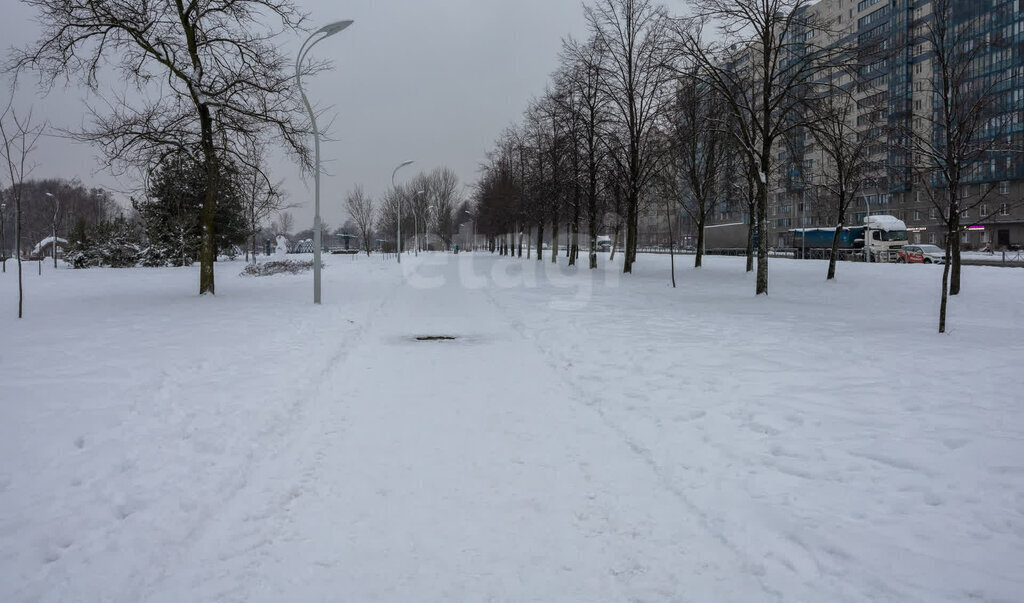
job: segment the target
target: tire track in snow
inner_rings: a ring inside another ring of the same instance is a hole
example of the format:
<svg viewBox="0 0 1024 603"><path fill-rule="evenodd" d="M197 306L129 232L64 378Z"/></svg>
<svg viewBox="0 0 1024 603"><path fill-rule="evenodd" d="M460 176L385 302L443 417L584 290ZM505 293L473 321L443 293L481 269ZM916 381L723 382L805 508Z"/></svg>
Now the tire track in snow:
<svg viewBox="0 0 1024 603"><path fill-rule="evenodd" d="M133 600L188 600L199 585L217 577L192 576L192 581L175 583L173 588L166 587L173 576L177 582L182 574L191 571L190 560L203 553L222 550L225 543L211 536L210 532L224 525L224 517L231 521L233 532L223 540L233 546L231 553L219 555L216 561L220 563L239 557L250 557L246 567L247 575L257 575L260 565L258 551L270 544L283 530L281 514L287 515L288 505L305 491L324 457L326 445L322 438L337 433L338 429L321 432L325 422L305 420L312 408L326 408L331 419L339 419L336 405L321 402L326 384L333 383L331 376L344 368L345 361L365 345L365 338L384 308L395 300L395 295L404 283L400 280L388 290L382 302L373 307L350 333L350 337L338 343L327 360L295 394L290 404L286 406L287 423L269 426L258 434L261 454L248 456L233 489L223 499L217 512L202 517L183 539L187 544L179 550L171 572L170 565L163 567L160 575L144 584L135 595ZM302 455L301 446L307 446L311 440L318 442L312 461L302 466L303 470L296 483L252 479L261 472L271 472L275 475L289 476L294 473L286 461ZM232 581L242 586L242 593L235 589L223 589L217 600L248 600L246 594L256 579L239 580L236 576ZM251 506L254 499L268 504L258 513L246 513L245 508ZM277 496L268 501L271 491L252 491L268 483L273 486ZM259 524L274 518L276 524L269 530ZM232 521L243 515L242 526L236 526ZM304 425L300 433L295 430ZM248 491L250 496L240 496Z"/></svg>
<svg viewBox="0 0 1024 603"><path fill-rule="evenodd" d="M721 530L715 527L706 513L697 506L681 489L676 486L658 463L649 449L637 442L620 426L609 418L600 406L587 402L587 396L564 372L552 370L557 377L572 393L576 403L595 412L603 423L650 469L663 489L684 505L699 521L700 526L713 538L730 550L742 564L757 580L764 593L779 601L784 600L783 593L768 586L764 580L765 568L749 556ZM512 328L525 340L553 363L559 360L535 338L529 334L527 327L510 313L492 294L490 288L484 291L489 302L505 317Z"/></svg>

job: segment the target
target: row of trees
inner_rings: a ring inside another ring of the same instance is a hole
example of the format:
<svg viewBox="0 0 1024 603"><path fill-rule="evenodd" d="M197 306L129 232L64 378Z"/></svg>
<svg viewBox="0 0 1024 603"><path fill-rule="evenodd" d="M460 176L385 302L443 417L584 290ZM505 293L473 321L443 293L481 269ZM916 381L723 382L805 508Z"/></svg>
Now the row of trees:
<svg viewBox="0 0 1024 603"><path fill-rule="evenodd" d="M400 216L403 239L413 238L421 247L435 237L440 246L447 249L452 245L454 236L460 225L470 219L469 206L462 198L458 176L450 168L440 167L428 172L420 172L406 182L387 190L380 200L375 215L376 231L383 240L396 239ZM399 241L398 245L404 249L406 241ZM350 209L351 218L357 219ZM369 223L364 221L360 228Z"/></svg>
<svg viewBox="0 0 1024 603"><path fill-rule="evenodd" d="M639 215L664 211L672 233L673 217L683 212L697 228L698 244L716 205L727 202L745 209L750 223L747 270L757 270L755 294L768 293L768 196L777 190L804 190L836 227L832 258L850 209L863 191L910 185L924 191L943 217L950 257L943 279L940 331L945 329L946 292L959 292L959 217L964 208L960 192L967 175L993 152L1011 152L1002 77L978 72L985 63L977 60L1001 41L981 35L978 28L953 25L954 0L931 0L931 11L910 26L911 38L893 43L886 28L855 37L838 21L826 21L810 0L691 0L689 17L674 17L653 0L597 0L584 8L589 30L588 39L564 41L560 64L546 92L526 110L522 123L504 132L489 155L475 195L482 229L502 252L522 254L524 232L534 233L540 260L546 226L557 244L561 224L571 229L569 264L575 263L583 221L590 236L590 268L597 267L595 236L603 228L625 238L623 272L630 273L636 256ZM889 78L878 76L912 47L925 48L931 63L929 102L912 106L909 94L901 105L890 106ZM970 203L979 206L994 184ZM835 259L829 263L827 278L835 278Z"/></svg>
<svg viewBox="0 0 1024 603"><path fill-rule="evenodd" d="M80 182L60 179L26 180L21 186L21 236L19 241L15 231L15 206L12 200L17 196L13 186L0 190L0 226L0 257L6 258L18 253L26 256L37 243L57 232L58 237L66 239L69 229L78 223L91 227L111 220L121 211L108 190L95 187L87 187Z"/></svg>

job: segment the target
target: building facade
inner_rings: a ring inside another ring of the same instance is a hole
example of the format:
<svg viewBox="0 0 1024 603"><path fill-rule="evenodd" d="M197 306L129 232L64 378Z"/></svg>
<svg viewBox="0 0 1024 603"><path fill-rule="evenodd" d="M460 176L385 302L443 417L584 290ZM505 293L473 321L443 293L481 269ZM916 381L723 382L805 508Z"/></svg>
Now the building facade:
<svg viewBox="0 0 1024 603"><path fill-rule="evenodd" d="M899 133L913 131L915 136L938 141L941 104L936 97L939 65L931 43L937 0L821 0L811 8L857 49L880 48L879 60L860 67L860 84L856 94L858 126L863 119L862 135L886 138L876 152L884 154L885 176L879 185L863 189L847 216L847 223L860 224L868 214L890 214L907 222L910 242L944 244L945 227L940 213L945 204L932 202L933 196L942 199L941 182L922 183L922 159ZM992 82L991 91L998 96L990 125L980 129L977 135L1001 138L982 159L966 169L960 195L961 247L968 249L1024 247L1024 0L948 0L949 32L958 43L978 51L956 53L972 60L971 77ZM795 226L828 225L827 209L808 198L806 182L794 187L782 181L771 209L775 242L786 244L786 229ZM800 165L789 165L791 172L805 171L812 174L824 158L810 150ZM865 119L870 111L884 112L880 123Z"/></svg>
<svg viewBox="0 0 1024 603"><path fill-rule="evenodd" d="M859 190L846 216L846 224L860 224L867 215L892 214L908 225L910 243L944 244L945 228L941 215L943 203L931 200L944 194L938 181L923 185L926 162L904 138L907 131L924 140L937 141L940 104L936 98L938 61L926 34L934 18L933 7L940 1L949 3L951 31L956 33L958 42L972 49L971 77L991 83L997 109L978 135L998 141L966 169L960 192L960 220L963 227L959 242L963 249L1024 249L1024 0L822 0L806 8L829 27L820 31L794 32L822 44L843 44L867 55L870 48L878 59L860 64L857 80L838 74L832 84L857 87L852 93L858 109L850 114L861 135L878 142L871 150L885 174ZM835 225L835 205L814 183L830 167L828 158L809 133L797 131L778 147L778 172L772 176L768 211L769 243L780 248L792 245L791 228ZM719 223L751 220L743 201L726 191L713 221Z"/></svg>

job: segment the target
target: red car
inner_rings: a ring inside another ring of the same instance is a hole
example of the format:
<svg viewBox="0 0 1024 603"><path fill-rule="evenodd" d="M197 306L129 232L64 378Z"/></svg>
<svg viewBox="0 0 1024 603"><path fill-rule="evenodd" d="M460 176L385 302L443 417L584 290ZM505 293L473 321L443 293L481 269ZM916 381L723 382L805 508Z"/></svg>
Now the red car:
<svg viewBox="0 0 1024 603"><path fill-rule="evenodd" d="M929 264L934 263L941 264L945 263L945 251L937 246L928 244L929 245L906 245L897 250L897 263L918 263Z"/></svg>

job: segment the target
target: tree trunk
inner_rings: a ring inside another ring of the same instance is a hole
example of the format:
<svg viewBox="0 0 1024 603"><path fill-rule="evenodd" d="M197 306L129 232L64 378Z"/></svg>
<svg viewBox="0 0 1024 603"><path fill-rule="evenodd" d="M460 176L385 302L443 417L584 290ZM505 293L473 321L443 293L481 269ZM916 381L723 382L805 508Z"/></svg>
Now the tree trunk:
<svg viewBox="0 0 1024 603"><path fill-rule="evenodd" d="M943 272L939 319L939 334L945 333L946 329L946 316L948 296L947 292L950 274L951 264L950 238L954 238L947 235L947 242L944 267Z"/></svg>
<svg viewBox="0 0 1024 603"><path fill-rule="evenodd" d="M537 260L540 261L543 259L543 235L544 229L543 222L539 222L537 229L537 235L536 246Z"/></svg>
<svg viewBox="0 0 1024 603"><path fill-rule="evenodd" d="M844 224L842 219L840 219L835 231L832 244L826 280L833 280L835 277L835 273L839 243ZM806 237L806 231L803 236Z"/></svg>
<svg viewBox="0 0 1024 603"><path fill-rule="evenodd" d="M757 225L757 220L754 212L750 212L750 218L751 220L748 226L748 232L746 250L746 264L745 271L749 273L754 270L754 232Z"/></svg>
<svg viewBox="0 0 1024 603"><path fill-rule="evenodd" d="M951 251L950 278L949 295L958 295L961 287L961 255L959 235L959 214L958 212L955 219L956 223L954 230L954 235L949 245Z"/></svg>
<svg viewBox="0 0 1024 603"><path fill-rule="evenodd" d="M636 246L638 211L638 199L636 195L631 193L630 198L627 203L626 246L625 244L624 264L623 273L632 273L632 265L635 260Z"/></svg>
<svg viewBox="0 0 1024 603"><path fill-rule="evenodd" d="M557 263L557 260L559 248L559 243L558 239L559 233L559 225L557 220L553 222L552 229L552 246L551 263Z"/></svg>
<svg viewBox="0 0 1024 603"><path fill-rule="evenodd" d="M571 249L569 261L569 266L575 266L579 253L579 222L580 216L577 208L577 212L574 218L574 223L572 226L572 234Z"/></svg>
<svg viewBox="0 0 1024 603"><path fill-rule="evenodd" d="M597 243L596 224L596 219L592 216L589 221L590 225L589 226L590 230L589 237L589 250L588 254L589 258L589 269L596 269L598 264L597 259L597 251L596 247Z"/></svg>
<svg viewBox="0 0 1024 603"><path fill-rule="evenodd" d="M218 169L216 153L213 141L212 122L208 108L204 106L200 110L201 116L202 143L206 176L204 201L201 214L202 227L200 253L200 287L199 294L215 294L214 269L214 263L216 258L215 239L215 222L217 195Z"/></svg>
<svg viewBox="0 0 1024 603"><path fill-rule="evenodd" d="M698 229L698 236L696 244L696 249L694 267L698 268L702 267L702 263L705 240L705 235L706 217L703 211L699 214L697 227Z"/></svg>
<svg viewBox="0 0 1024 603"><path fill-rule="evenodd" d="M21 191L19 190L16 198L15 235L15 253L17 261L18 279L18 318L23 318L23 302L24 298L23 289L23 272L21 252L22 225L21 214Z"/></svg>
<svg viewBox="0 0 1024 603"><path fill-rule="evenodd" d="M670 265L671 283L673 288L676 288L675 268L674 257L674 232L673 228L671 208L669 206L666 210L668 224L669 234Z"/></svg>
<svg viewBox="0 0 1024 603"><path fill-rule="evenodd" d="M754 269L754 247L753 243L754 239L754 230L758 221L756 216L757 204L754 198L755 187L750 174L748 174L747 181L747 206L750 225L749 223L746 252L747 259L746 264L746 272L752 272Z"/></svg>
<svg viewBox="0 0 1024 603"><path fill-rule="evenodd" d="M617 220L614 228L613 229L613 237L612 246L609 259L609 262L613 261L618 246L621 228L621 222Z"/></svg>
<svg viewBox="0 0 1024 603"><path fill-rule="evenodd" d="M767 229L767 187L765 183L759 183L757 206L758 222L757 226L758 230L757 252L758 258L757 266L756 295L768 295L768 252Z"/></svg>

